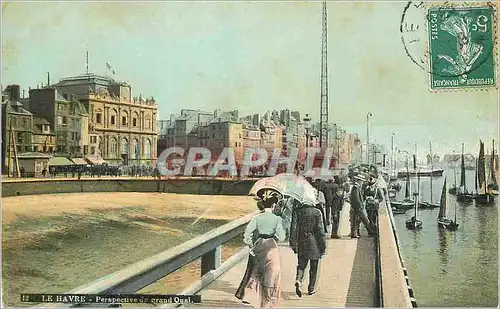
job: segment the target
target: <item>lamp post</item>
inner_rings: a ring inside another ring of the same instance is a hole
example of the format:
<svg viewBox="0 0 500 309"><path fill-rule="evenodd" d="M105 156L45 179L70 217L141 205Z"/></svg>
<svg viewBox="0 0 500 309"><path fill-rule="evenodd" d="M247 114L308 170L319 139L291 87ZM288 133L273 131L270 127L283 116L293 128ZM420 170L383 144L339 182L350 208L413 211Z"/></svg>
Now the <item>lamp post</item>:
<svg viewBox="0 0 500 309"><path fill-rule="evenodd" d="M371 112L368 112L366 116L366 123L367 139L366 156L366 163L369 164L369 146L370 142L369 137L369 118L373 116Z"/></svg>

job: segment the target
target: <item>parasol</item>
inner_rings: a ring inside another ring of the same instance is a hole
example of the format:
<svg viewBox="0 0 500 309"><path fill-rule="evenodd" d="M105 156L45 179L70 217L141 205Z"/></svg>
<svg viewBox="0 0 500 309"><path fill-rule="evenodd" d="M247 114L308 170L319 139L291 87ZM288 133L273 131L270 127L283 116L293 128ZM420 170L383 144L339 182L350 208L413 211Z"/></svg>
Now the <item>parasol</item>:
<svg viewBox="0 0 500 309"><path fill-rule="evenodd" d="M283 173L272 177L263 178L255 183L249 192L249 195L259 195L261 192L271 190L276 191L283 195L292 197L302 204L308 204L315 205L318 203L318 199L316 191L312 185L308 183L304 177L289 173Z"/></svg>

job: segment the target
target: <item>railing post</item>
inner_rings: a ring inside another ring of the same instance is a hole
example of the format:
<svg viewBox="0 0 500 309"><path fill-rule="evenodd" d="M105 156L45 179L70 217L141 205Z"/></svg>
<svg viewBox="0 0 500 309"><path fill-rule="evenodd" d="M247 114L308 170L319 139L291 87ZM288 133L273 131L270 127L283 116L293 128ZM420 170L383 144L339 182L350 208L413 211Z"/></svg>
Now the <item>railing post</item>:
<svg viewBox="0 0 500 309"><path fill-rule="evenodd" d="M209 271L217 269L221 264L221 246L218 246L218 247L202 256L201 261L201 276L202 276L209 272Z"/></svg>

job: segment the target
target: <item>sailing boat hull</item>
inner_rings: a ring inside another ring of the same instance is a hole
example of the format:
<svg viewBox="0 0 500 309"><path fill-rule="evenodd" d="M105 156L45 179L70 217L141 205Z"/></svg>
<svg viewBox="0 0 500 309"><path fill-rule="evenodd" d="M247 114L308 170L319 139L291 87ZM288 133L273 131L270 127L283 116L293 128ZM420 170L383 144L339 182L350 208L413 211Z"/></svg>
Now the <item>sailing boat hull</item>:
<svg viewBox="0 0 500 309"><path fill-rule="evenodd" d="M494 203L495 202L495 198L493 195L489 194L477 194L479 195L475 195L473 198L475 201L476 205L490 205Z"/></svg>
<svg viewBox="0 0 500 309"><path fill-rule="evenodd" d="M414 230L423 228L422 227L422 221L418 220L419 219L415 220L410 219L406 221L406 228Z"/></svg>
<svg viewBox="0 0 500 309"><path fill-rule="evenodd" d="M433 209L441 207L439 203L423 202L420 202L419 204L419 208L422 209Z"/></svg>
<svg viewBox="0 0 500 309"><path fill-rule="evenodd" d="M448 192L448 193L452 195L456 195L457 193L457 187L453 187L449 189Z"/></svg>
<svg viewBox="0 0 500 309"><path fill-rule="evenodd" d="M457 200L458 202L467 203L472 203L474 199L474 196L471 194L458 194L457 196Z"/></svg>
<svg viewBox="0 0 500 309"><path fill-rule="evenodd" d="M440 228L445 228L449 230L455 230L458 228L459 224L455 223L454 221L449 219L443 218L444 219L439 219L437 220L439 229Z"/></svg>

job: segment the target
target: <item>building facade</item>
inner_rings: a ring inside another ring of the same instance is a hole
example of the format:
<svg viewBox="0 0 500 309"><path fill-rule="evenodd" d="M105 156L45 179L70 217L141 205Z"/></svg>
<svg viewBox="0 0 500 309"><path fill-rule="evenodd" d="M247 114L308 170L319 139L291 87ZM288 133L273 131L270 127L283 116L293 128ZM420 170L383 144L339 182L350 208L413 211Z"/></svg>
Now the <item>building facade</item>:
<svg viewBox="0 0 500 309"><path fill-rule="evenodd" d="M88 155L88 128L89 116L87 110L84 105L75 99L74 95L61 94L55 87L48 87L40 89L31 89L29 95L29 106L30 110L38 120L39 124L47 121L55 136L55 145L54 156L65 156L77 158L81 158ZM43 138L42 136L37 138Z"/></svg>
<svg viewBox="0 0 500 309"><path fill-rule="evenodd" d="M17 173L16 162L16 158L23 153L33 152L33 114L24 108L21 102L19 85L9 85L2 93L2 174L19 176Z"/></svg>
<svg viewBox="0 0 500 309"><path fill-rule="evenodd" d="M87 74L79 76L61 79L57 84L53 85L60 93L67 96L74 95L74 98L81 102L88 112L89 155L96 155L113 164L134 165L155 165L157 156L157 104L154 98L132 97L131 85L123 82L118 82L110 78L92 74Z"/></svg>

